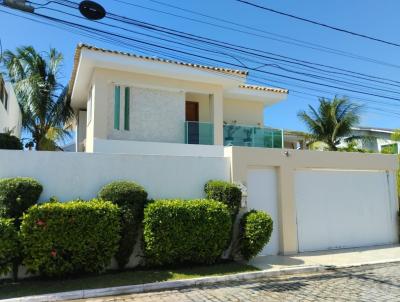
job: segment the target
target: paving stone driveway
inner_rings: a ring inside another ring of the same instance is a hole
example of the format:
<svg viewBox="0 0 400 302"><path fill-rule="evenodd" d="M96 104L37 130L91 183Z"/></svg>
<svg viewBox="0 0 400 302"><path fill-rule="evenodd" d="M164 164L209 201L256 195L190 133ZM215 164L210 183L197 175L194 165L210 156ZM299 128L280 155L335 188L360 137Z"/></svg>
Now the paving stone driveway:
<svg viewBox="0 0 400 302"><path fill-rule="evenodd" d="M315 274L302 275L279 278L261 279L243 282L232 282L228 284L223 284L158 292L89 299L85 301L95 302L163 302L210 301L214 302L221 301L375 301L400 301L400 263L356 268L342 269Z"/></svg>

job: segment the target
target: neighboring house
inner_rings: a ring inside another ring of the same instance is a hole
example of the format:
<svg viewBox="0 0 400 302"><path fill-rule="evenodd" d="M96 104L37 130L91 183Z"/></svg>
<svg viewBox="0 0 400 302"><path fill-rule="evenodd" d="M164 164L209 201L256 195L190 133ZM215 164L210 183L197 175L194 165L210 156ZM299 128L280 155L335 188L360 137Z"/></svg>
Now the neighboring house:
<svg viewBox="0 0 400 302"><path fill-rule="evenodd" d="M9 132L15 136L20 137L21 133L21 128L22 118L20 109L17 100L16 96L12 87L11 83L5 82L3 78L0 73L0 133Z"/></svg>
<svg viewBox="0 0 400 302"><path fill-rule="evenodd" d="M283 148L283 132L279 130L264 127L264 108L272 105L286 98L289 90L283 89L250 85L246 84L247 71L206 66L137 55L80 44L76 49L74 67L70 83L71 103L77 114L76 131L76 151L116 153L160 153L212 155L223 154L223 145ZM204 145L194 149L194 145Z"/></svg>
<svg viewBox="0 0 400 302"><path fill-rule="evenodd" d="M355 140L358 148L369 150L378 153L382 152L391 153L399 153L398 142L391 140L391 135L396 131L393 129L380 128L372 127L353 127L352 130L352 135L358 137L364 137ZM341 144L345 147L346 142Z"/></svg>

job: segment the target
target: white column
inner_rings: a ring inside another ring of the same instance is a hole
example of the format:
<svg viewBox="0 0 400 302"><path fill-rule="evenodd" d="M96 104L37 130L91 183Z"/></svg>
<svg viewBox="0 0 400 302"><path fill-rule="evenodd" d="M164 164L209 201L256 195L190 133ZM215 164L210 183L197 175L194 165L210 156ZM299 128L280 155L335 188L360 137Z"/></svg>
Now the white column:
<svg viewBox="0 0 400 302"><path fill-rule="evenodd" d="M223 97L222 92L215 92L214 94L210 95L210 97L212 101L212 117L214 132L214 145L223 145Z"/></svg>

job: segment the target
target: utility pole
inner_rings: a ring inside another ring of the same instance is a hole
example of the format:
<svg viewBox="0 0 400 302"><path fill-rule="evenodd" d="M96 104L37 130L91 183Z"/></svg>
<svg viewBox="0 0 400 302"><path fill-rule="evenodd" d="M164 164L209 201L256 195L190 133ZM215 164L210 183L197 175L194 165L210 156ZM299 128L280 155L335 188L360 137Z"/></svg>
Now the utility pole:
<svg viewBox="0 0 400 302"><path fill-rule="evenodd" d="M32 13L34 12L34 7L27 4L26 5L26 0L4 0L3 3L6 6L10 8L20 10L25 12Z"/></svg>

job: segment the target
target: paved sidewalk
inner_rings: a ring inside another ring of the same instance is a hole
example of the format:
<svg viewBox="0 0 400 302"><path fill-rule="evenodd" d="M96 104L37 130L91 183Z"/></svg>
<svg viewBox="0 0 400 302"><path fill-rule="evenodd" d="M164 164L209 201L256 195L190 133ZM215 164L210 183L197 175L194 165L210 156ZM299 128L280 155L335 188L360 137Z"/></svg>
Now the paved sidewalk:
<svg viewBox="0 0 400 302"><path fill-rule="evenodd" d="M292 302L299 301L311 301L315 302L324 301L372 301L376 302L385 301L400 301L400 263L349 268L344 268L320 273L276 278L261 279L249 281L234 282L176 290L108 297L79 300L74 301L101 302L178 302L201 301L205 302L234 301L261 301L269 302L288 301Z"/></svg>
<svg viewBox="0 0 400 302"><path fill-rule="evenodd" d="M292 256L268 256L258 257L251 261L250 264L263 270L274 270L291 267L315 265L330 266L343 266L356 265L380 262L400 261L400 245L391 245L389 246L381 246L365 248L348 249L324 251L325 252L317 252L303 253Z"/></svg>

